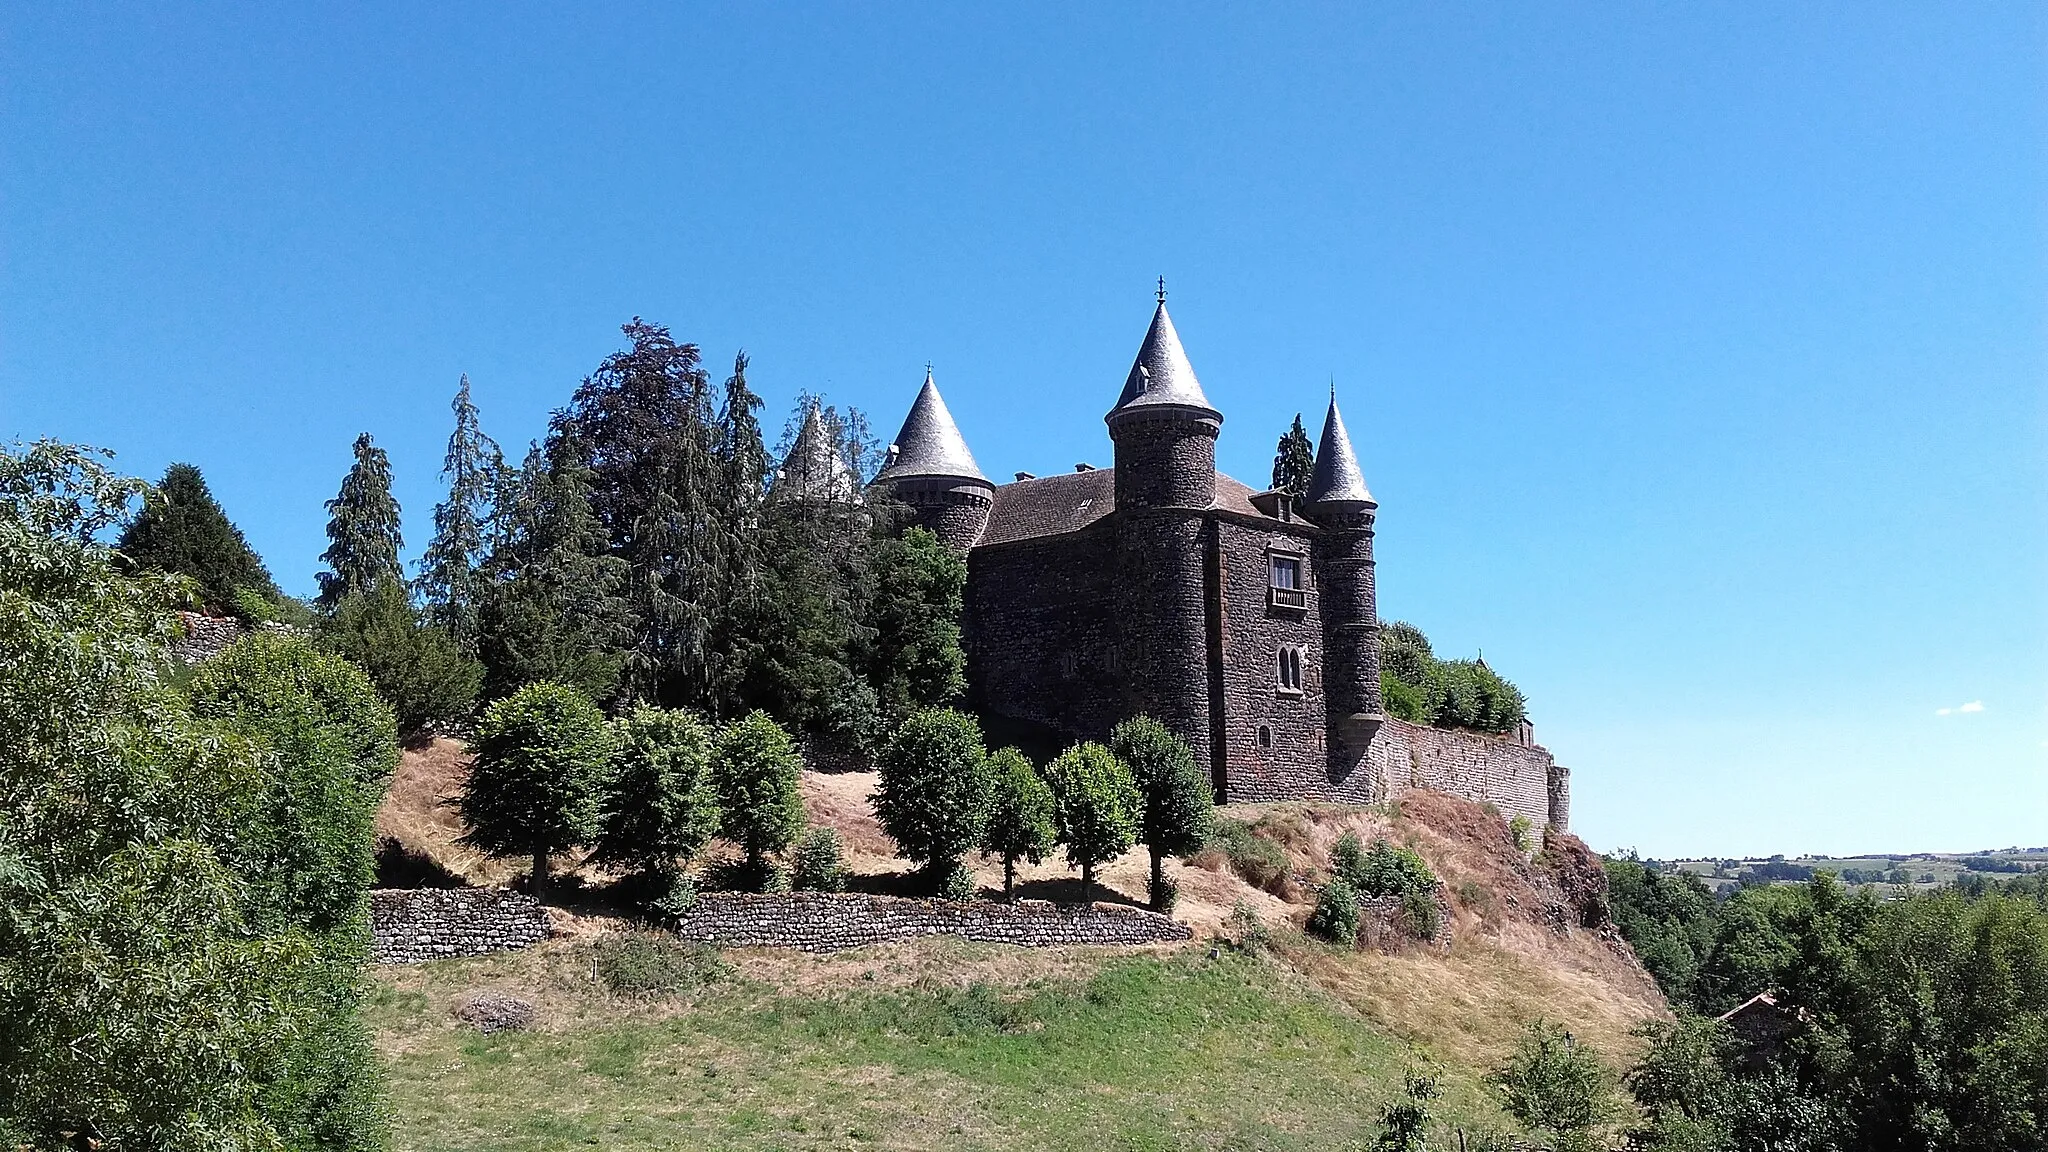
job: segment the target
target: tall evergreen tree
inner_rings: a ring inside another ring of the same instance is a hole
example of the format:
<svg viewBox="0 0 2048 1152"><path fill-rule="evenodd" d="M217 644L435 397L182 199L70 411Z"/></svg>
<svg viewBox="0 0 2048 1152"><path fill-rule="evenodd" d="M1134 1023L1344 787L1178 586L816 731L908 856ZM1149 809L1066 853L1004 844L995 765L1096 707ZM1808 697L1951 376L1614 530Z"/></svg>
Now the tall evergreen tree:
<svg viewBox="0 0 2048 1152"><path fill-rule="evenodd" d="M528 683L547 679L570 685L596 700L608 699L616 687L624 650L631 638L632 613L625 597L626 563L608 552L603 528L592 508L590 475L574 439L561 438L551 444L552 459L536 443L504 491L500 540L487 561L480 596L480 652L486 667L485 695L497 699Z"/></svg>
<svg viewBox="0 0 2048 1152"><path fill-rule="evenodd" d="M721 471L715 406L697 345L676 342L666 328L636 319L622 328L632 346L607 358L580 386L567 409L557 414L550 440L573 436L582 445L592 476L592 505L612 548L629 566L628 594L636 616L636 636L625 662L625 691L635 699L702 707L711 701L715 684L712 648L723 607L719 595L732 543L730 530L716 514Z"/></svg>
<svg viewBox="0 0 2048 1152"><path fill-rule="evenodd" d="M447 499L435 507L435 533L422 559L417 587L429 622L444 629L464 652L475 656L478 646L479 567L485 558L485 530L492 517L495 492L503 461L498 445L482 432L468 377L464 373L451 406L456 424L448 442L442 475L449 485Z"/></svg>
<svg viewBox="0 0 2048 1152"><path fill-rule="evenodd" d="M1314 447L1303 425L1301 415L1297 413L1290 428L1278 442L1273 468L1271 486L1272 490L1287 493L1297 498L1303 497L1307 494L1314 466Z"/></svg>
<svg viewBox="0 0 2048 1152"><path fill-rule="evenodd" d="M369 433L362 433L354 443L355 462L343 482L336 497L325 504L331 518L326 531L331 544L320 558L330 571L319 573L319 606L331 610L352 593L366 592L383 580L403 581L399 555L402 545L398 504L391 492L391 469L387 453L375 446Z"/></svg>
<svg viewBox="0 0 2048 1152"><path fill-rule="evenodd" d="M870 614L874 635L871 673L879 702L887 717L898 720L916 709L943 706L958 698L965 690L961 627L967 564L927 529L912 527L899 538L884 539L877 548L875 589Z"/></svg>
<svg viewBox="0 0 2048 1152"><path fill-rule="evenodd" d="M716 515L728 547L722 571L720 601L725 607L718 620L719 635L711 711L716 715L735 715L741 711L747 665L747 622L758 617L762 590L762 552L759 529L770 464L757 414L762 402L747 382L748 358L743 350L735 356L733 371L724 384L724 399L718 417L719 459L723 472L716 493Z"/></svg>
<svg viewBox="0 0 2048 1152"><path fill-rule="evenodd" d="M199 470L190 464L172 463L155 491L147 495L142 511L122 532L116 549L137 566L192 577L199 585L205 608L221 613L235 608L237 589L247 589L274 603L282 597L269 572L210 492Z"/></svg>

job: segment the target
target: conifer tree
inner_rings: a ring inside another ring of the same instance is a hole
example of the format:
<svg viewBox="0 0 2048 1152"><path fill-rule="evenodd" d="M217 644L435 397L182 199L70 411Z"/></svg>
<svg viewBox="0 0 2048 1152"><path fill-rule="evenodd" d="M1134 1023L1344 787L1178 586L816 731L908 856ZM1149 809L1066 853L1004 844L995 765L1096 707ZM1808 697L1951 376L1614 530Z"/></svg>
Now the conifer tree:
<svg viewBox="0 0 2048 1152"><path fill-rule="evenodd" d="M632 346L607 358L579 387L569 406L555 417L550 441L570 436L579 441L592 474L592 504L613 552L629 565L627 588L636 620L634 643L625 657L625 691L635 700L702 707L714 700L716 667L712 652L723 610L721 574L727 570L733 532L716 515L722 473L715 406L697 345L676 342L666 328L636 319L622 328Z"/></svg>
<svg viewBox="0 0 2048 1152"><path fill-rule="evenodd" d="M624 594L626 562L607 552L603 529L591 506L590 475L574 439L558 438L551 446L552 459L536 444L503 490L500 538L486 564L479 602L479 651L486 667L485 695L502 698L524 684L546 679L571 685L596 700L608 699L616 687L624 649L631 639L632 614Z"/></svg>
<svg viewBox="0 0 2048 1152"><path fill-rule="evenodd" d="M721 578L723 612L719 615L713 713L724 715L738 712L747 668L747 622L758 618L762 591L762 552L759 529L770 466L757 414L763 402L747 382L748 357L743 350L735 356L733 371L724 383L724 399L718 417L719 463L723 473L716 491L717 517L727 546Z"/></svg>
<svg viewBox="0 0 2048 1152"><path fill-rule="evenodd" d="M367 591L383 580L402 581L399 553L402 546L398 504L391 492L391 470L387 454L375 446L369 433L360 434L354 444L355 461L336 497L325 504L331 518L326 531L331 545L320 557L329 570L318 574L320 607L331 610L349 595Z"/></svg>
<svg viewBox="0 0 2048 1152"><path fill-rule="evenodd" d="M1314 465L1314 448L1302 422L1301 414L1297 413L1290 428L1279 440L1273 467L1271 489L1301 498L1307 495Z"/></svg>
<svg viewBox="0 0 2048 1152"><path fill-rule="evenodd" d="M493 514L493 496L504 461L497 445L482 431L467 374L462 375L452 406L456 424L448 442L442 475L448 484L448 497L434 511L434 535L423 557L417 587L429 622L444 629L463 652L474 656L478 650L479 568L485 558L485 529Z"/></svg>
<svg viewBox="0 0 2048 1152"><path fill-rule="evenodd" d="M189 576L199 584L204 607L216 613L235 608L237 589L247 589L272 602L283 599L269 572L210 492L199 470L188 463L171 464L155 491L146 496L142 511L122 532L116 549L138 567Z"/></svg>
<svg viewBox="0 0 2048 1152"><path fill-rule="evenodd" d="M961 617L967 572L965 561L925 528L911 527L899 538L882 540L877 549L875 591L870 612L874 636L871 666L877 697L886 717L899 718L915 709L947 705L965 692L965 660L961 645Z"/></svg>

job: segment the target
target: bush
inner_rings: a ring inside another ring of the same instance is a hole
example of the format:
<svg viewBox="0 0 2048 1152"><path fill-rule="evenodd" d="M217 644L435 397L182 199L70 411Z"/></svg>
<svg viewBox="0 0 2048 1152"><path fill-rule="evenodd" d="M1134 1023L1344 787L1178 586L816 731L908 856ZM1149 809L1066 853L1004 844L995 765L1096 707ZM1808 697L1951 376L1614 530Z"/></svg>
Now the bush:
<svg viewBox="0 0 2048 1152"><path fill-rule="evenodd" d="M1070 747L1047 766L1046 780L1055 800L1055 822L1060 842L1066 845L1069 863L1081 869L1084 886L1093 883L1095 866L1115 859L1133 846L1143 805L1128 767L1101 744L1086 742Z"/></svg>
<svg viewBox="0 0 2048 1152"><path fill-rule="evenodd" d="M1252 825L1239 820L1220 818L1214 822L1211 835L1203 850L1220 854L1236 874L1253 887L1279 896L1288 890L1291 881L1285 852L1278 844L1257 834Z"/></svg>
<svg viewBox="0 0 2048 1152"><path fill-rule="evenodd" d="M1517 851L1526 856L1531 850L1530 834L1533 829L1533 823L1526 815L1518 814L1509 821L1510 837Z"/></svg>
<svg viewBox="0 0 2048 1152"><path fill-rule="evenodd" d="M940 899L952 901L967 901L975 899L978 894L978 888L974 881L971 871L964 866L956 864L936 885L936 894Z"/></svg>
<svg viewBox="0 0 2048 1152"><path fill-rule="evenodd" d="M789 883L792 890L805 891L841 892L847 887L839 834L834 829L818 828L807 832L799 842L792 856Z"/></svg>
<svg viewBox="0 0 2048 1152"><path fill-rule="evenodd" d="M1187 744L1155 719L1140 715L1117 725L1112 734L1111 753L1128 765L1142 799L1140 840L1148 846L1150 861L1148 891L1154 911L1166 911L1159 901L1162 896L1170 900L1172 887L1166 883L1162 863L1167 855L1181 856L1201 849L1215 821L1212 787Z"/></svg>
<svg viewBox="0 0 2048 1152"><path fill-rule="evenodd" d="M1592 1132L1614 1114L1615 1102L1607 1071L1590 1048L1579 1043L1562 1027L1539 1020L1527 1026L1508 1062L1487 1077L1505 1110L1530 1130L1545 1130L1555 1135L1559 1152L1595 1148Z"/></svg>
<svg viewBox="0 0 2048 1152"><path fill-rule="evenodd" d="M1177 905L1179 888L1176 881L1162 875L1154 875L1148 879L1147 893L1149 909L1162 914L1170 914Z"/></svg>
<svg viewBox="0 0 2048 1152"><path fill-rule="evenodd" d="M1521 692L1481 661L1439 661L1422 631L1405 622L1390 622L1380 626L1382 708L1390 715L1410 722L1499 733L1509 731L1526 719L1526 702Z"/></svg>
<svg viewBox="0 0 2048 1152"><path fill-rule="evenodd" d="M1377 838L1348 871L1338 872L1365 897L1404 897L1411 893L1420 892L1433 895L1439 883L1438 878L1416 852L1406 847L1395 847L1383 838Z"/></svg>
<svg viewBox="0 0 2048 1152"><path fill-rule="evenodd" d="M951 709L931 709L914 714L901 725L879 761L879 783L872 802L878 820L906 858L917 861L934 887L959 866L962 856L980 845L992 798L992 781L980 728L973 718Z"/></svg>
<svg viewBox="0 0 2048 1152"><path fill-rule="evenodd" d="M1234 903L1229 920L1231 939L1240 950L1247 952L1262 951L1271 947L1273 934L1263 919L1247 902L1240 898Z"/></svg>
<svg viewBox="0 0 2048 1152"><path fill-rule="evenodd" d="M1321 891L1307 924L1310 932L1332 942L1350 946L1356 943L1360 921L1360 913L1356 891L1349 882L1340 877L1332 879Z"/></svg>
<svg viewBox="0 0 2048 1152"><path fill-rule="evenodd" d="M1441 925L1441 915L1433 889L1406 892L1401 898L1401 914L1405 928L1410 935L1421 941L1430 941L1435 939Z"/></svg>
<svg viewBox="0 0 2048 1152"><path fill-rule="evenodd" d="M713 779L719 800L721 833L746 851L745 873L730 876L753 890L765 890L773 876L766 857L789 846L803 830L804 817L799 786L802 761L788 733L766 714L757 710L725 727L714 744Z"/></svg>
<svg viewBox="0 0 2048 1152"><path fill-rule="evenodd" d="M1004 899L1014 899L1016 863L1021 857L1037 865L1055 845L1057 833L1054 822L1054 801L1050 790L1031 763L1018 749L1005 747L996 751L987 760L991 782L991 804L981 846L982 851L1004 861Z"/></svg>
<svg viewBox="0 0 2048 1152"><path fill-rule="evenodd" d="M1362 874L1365 855L1364 846L1355 832L1346 831L1335 843L1330 852L1331 872L1341 877L1355 877Z"/></svg>
<svg viewBox="0 0 2048 1152"><path fill-rule="evenodd" d="M590 946L591 965L600 983L613 995L641 998L654 998L689 991L723 978L729 971L717 949L706 945L684 942L664 934L648 932L627 932L604 936Z"/></svg>
<svg viewBox="0 0 2048 1152"><path fill-rule="evenodd" d="M605 784L593 861L607 865L622 866L666 876L678 872L680 863L697 854L717 831L719 820L718 802L710 771L712 734L702 722L686 711L642 708L611 722L619 753Z"/></svg>
<svg viewBox="0 0 2048 1152"><path fill-rule="evenodd" d="M322 645L361 666L395 713L401 734L415 735L434 723L466 717L473 708L483 679L482 664L464 655L445 631L423 625L398 580L384 580L367 591L346 596L318 629Z"/></svg>
<svg viewBox="0 0 2048 1152"><path fill-rule="evenodd" d="M530 685L488 707L480 723L472 768L457 803L468 828L462 842L494 855L529 854L532 859L532 889L536 899L545 897L549 854L587 843L598 831L600 791L617 748L615 736L595 706L578 691L563 685L545 682Z"/></svg>
<svg viewBox="0 0 2048 1152"><path fill-rule="evenodd" d="M1430 1121L1430 1102L1442 1095L1437 1078L1424 1071L1410 1068L1404 1076L1404 1097L1383 1108L1381 1120L1382 1129L1373 1146L1375 1152L1428 1152L1427 1131Z"/></svg>

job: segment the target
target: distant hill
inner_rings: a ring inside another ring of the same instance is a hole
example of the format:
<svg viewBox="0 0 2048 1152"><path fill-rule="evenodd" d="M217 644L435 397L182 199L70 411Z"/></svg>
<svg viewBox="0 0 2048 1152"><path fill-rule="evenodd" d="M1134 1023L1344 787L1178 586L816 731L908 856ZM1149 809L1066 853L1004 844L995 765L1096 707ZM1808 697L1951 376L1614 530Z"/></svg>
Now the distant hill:
<svg viewBox="0 0 2048 1152"><path fill-rule="evenodd" d="M1848 857L1813 856L1688 859L1644 861L1666 869L1694 874L1721 893L1744 884L1777 883L1803 883L1819 871L1833 872L1845 883L1861 886L1876 885L1921 890L1947 886L1970 872L1994 878L2048 870L2048 847L2009 847L1962 853L1877 853Z"/></svg>

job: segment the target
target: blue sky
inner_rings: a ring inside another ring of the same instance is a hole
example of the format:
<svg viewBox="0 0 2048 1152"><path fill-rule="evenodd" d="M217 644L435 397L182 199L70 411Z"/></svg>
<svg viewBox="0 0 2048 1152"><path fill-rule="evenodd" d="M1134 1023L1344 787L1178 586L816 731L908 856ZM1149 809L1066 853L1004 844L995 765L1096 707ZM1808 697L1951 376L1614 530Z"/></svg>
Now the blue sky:
<svg viewBox="0 0 2048 1152"><path fill-rule="evenodd" d="M52 436L107 446L136 474L194 462L289 591L311 592L328 499L362 430L392 452L412 553L425 544L456 377L469 372L489 432L522 446L638 315L670 325L721 368L744 346L775 418L804 387L867 410L885 435L900 421L928 360L986 472L1109 463L1106 412L1145 328L1158 274L1208 395L1226 413L1220 464L1257 485L1292 414L1317 415L1333 376L1378 499L1381 613L1423 626L1444 654L1484 654L1529 693L1540 737L1575 771L1575 828L1596 846L1659 854L1951 849L2048 844L2048 308L2048 14L2029 5L795 6L36 6L8 4L0 25L0 438Z"/></svg>

